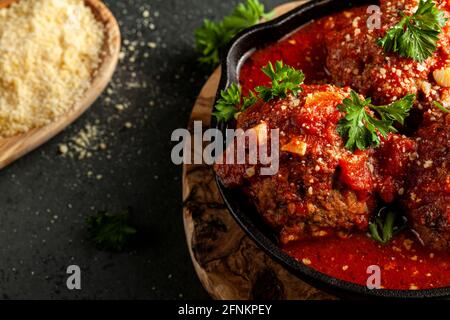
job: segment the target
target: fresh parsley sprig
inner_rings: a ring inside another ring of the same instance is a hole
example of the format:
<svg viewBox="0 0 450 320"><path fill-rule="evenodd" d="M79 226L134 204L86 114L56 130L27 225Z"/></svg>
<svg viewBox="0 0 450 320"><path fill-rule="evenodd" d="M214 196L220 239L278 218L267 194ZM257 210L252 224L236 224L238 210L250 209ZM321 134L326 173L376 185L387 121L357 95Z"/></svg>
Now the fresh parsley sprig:
<svg viewBox="0 0 450 320"><path fill-rule="evenodd" d="M395 225L396 220L397 216L395 212L390 209L385 216L383 221L382 217L377 217L374 222L369 224L369 229L371 237L375 240L383 244L386 244L392 240L394 236L401 232L406 226L405 224L398 226Z"/></svg>
<svg viewBox="0 0 450 320"><path fill-rule="evenodd" d="M121 251L129 240L129 238L137 232L133 227L129 226L129 215L128 211L118 214L112 214L104 211L100 211L95 216L87 217L87 222L90 234L93 241L99 248L114 251Z"/></svg>
<svg viewBox="0 0 450 320"><path fill-rule="evenodd" d="M440 103L436 101L435 100L433 104L442 111L446 113L449 113L450 115L450 110L445 107Z"/></svg>
<svg viewBox="0 0 450 320"><path fill-rule="evenodd" d="M254 92L250 91L248 96L242 97L242 90L240 86L236 84L232 84L228 89L221 91L220 98L217 102L213 114L219 121L227 122L233 118L237 118L240 113L244 111L256 102L259 98L267 102L276 98L285 98L290 94L296 96L302 90L300 86L303 82L305 77L302 71L294 69L294 68L284 64L282 61L277 61L274 67L270 61L267 66L261 69L271 80L271 87L259 86L254 89L258 93L257 97Z"/></svg>
<svg viewBox="0 0 450 320"><path fill-rule="evenodd" d="M356 149L364 150L370 147L376 147L381 143L379 134L386 138L389 132L398 132L393 125L395 121L403 125L405 118L409 116L409 112L415 100L415 94L410 94L395 102L385 106L375 106L371 104L371 99L361 99L356 92L352 90L349 98L344 99L342 104L338 106L338 110L345 113L345 117L339 121L337 129L338 133L346 140L346 148L352 151ZM376 118L370 110L375 111L380 117L380 119Z"/></svg>
<svg viewBox="0 0 450 320"><path fill-rule="evenodd" d="M255 91L259 93L260 98L267 102L275 98L286 98L288 94L293 94L295 97L301 90L300 86L303 82L305 78L303 72L287 65L286 65L281 61L277 61L274 67L270 61L267 66L263 67L262 70L271 80L271 87L261 86L256 87Z"/></svg>
<svg viewBox="0 0 450 320"><path fill-rule="evenodd" d="M227 16L220 22L213 22L207 19L204 20L203 26L195 31L195 35L197 51L201 54L199 61L204 64L214 67L220 62L220 53L237 33L256 24L262 19L270 19L273 13L265 13L264 5L259 2L259 0L246 0L246 2L238 4L231 15Z"/></svg>
<svg viewBox="0 0 450 320"><path fill-rule="evenodd" d="M212 113L217 119L218 121L222 121L227 122L234 118L236 118L239 113L244 111L256 102L257 98L253 92L250 92L249 95L242 98L242 88L238 85L233 83L228 89L221 91L220 99L216 102L215 109L216 111Z"/></svg>
<svg viewBox="0 0 450 320"><path fill-rule="evenodd" d="M403 57L408 57L418 61L422 62L432 55L436 49L439 36L446 21L444 13L437 8L433 0L421 0L417 10L412 16L408 16L401 12L402 18L399 23L390 28L384 37L378 40L378 44L383 47L384 51L395 53Z"/></svg>

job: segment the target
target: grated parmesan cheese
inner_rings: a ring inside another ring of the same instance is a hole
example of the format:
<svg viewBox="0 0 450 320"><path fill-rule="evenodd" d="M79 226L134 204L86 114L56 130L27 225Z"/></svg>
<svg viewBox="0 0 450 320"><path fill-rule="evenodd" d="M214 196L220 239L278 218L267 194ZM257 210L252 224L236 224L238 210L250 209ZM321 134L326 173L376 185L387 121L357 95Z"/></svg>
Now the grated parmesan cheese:
<svg viewBox="0 0 450 320"><path fill-rule="evenodd" d="M101 22L97 21L91 10L85 5L83 0L22 0L0 11L0 136L5 137L12 136L48 124L69 110L81 98L90 85L92 79L100 63L105 30Z"/></svg>

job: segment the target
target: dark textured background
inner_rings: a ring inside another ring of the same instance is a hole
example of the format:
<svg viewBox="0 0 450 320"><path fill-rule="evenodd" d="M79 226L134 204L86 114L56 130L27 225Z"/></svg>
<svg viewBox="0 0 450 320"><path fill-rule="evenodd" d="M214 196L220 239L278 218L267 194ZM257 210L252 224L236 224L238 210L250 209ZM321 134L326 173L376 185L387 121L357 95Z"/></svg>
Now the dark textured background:
<svg viewBox="0 0 450 320"><path fill-rule="evenodd" d="M181 217L181 168L170 164L171 132L186 125L191 107L208 74L207 70L201 69L196 62L193 34L204 18L217 19L230 12L238 1L204 0L105 0L120 22L125 52L109 90L79 120L50 142L0 172L0 292L4 298L25 299L78 298L99 299L196 299L209 298L197 279L188 255ZM129 207L132 211L132 220L139 230L139 238L123 253L100 252L88 239L85 219L99 210L119 211ZM58 154L58 146L66 143L88 124L94 124L100 132L99 141L108 145L105 151L94 151L91 158L80 160ZM72 264L79 265L82 271L82 291L69 291L66 287L66 267ZM285 1L277 0L264 0L269 8ZM116 105L128 106L124 111L117 110ZM156 48L149 47L147 42L156 42ZM145 10L151 14L146 18ZM133 127L127 128L128 121Z"/></svg>

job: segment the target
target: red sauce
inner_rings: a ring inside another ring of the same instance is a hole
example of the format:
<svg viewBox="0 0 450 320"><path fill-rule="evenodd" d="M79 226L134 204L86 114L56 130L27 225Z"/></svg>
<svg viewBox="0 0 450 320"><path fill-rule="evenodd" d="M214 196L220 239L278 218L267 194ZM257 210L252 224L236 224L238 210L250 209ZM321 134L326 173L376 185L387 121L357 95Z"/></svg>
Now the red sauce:
<svg viewBox="0 0 450 320"><path fill-rule="evenodd" d="M283 248L289 255L317 270L328 275L344 280L362 285L366 285L368 277L367 268L372 265L378 265L381 270L381 287L389 289L428 289L450 286L450 253L435 252L421 245L413 234L407 232L397 236L386 246L373 241L367 234L353 234L347 239L329 238L318 241L306 241L291 243Z"/></svg>
<svg viewBox="0 0 450 320"><path fill-rule="evenodd" d="M305 84L318 83L326 83L328 79L324 67L324 62L326 58L326 51L324 43L324 34L323 30L326 25L326 20L322 19L305 26L288 37L279 42L257 51L246 61L241 70L240 76L244 94L253 89L259 85L268 85L270 82L260 69L270 61L273 63L278 60L282 60L286 64L301 70L306 74Z"/></svg>
<svg viewBox="0 0 450 320"><path fill-rule="evenodd" d="M356 233L347 238L325 238L318 241L313 240L290 243L282 248L289 254L298 260L321 272L337 278L365 286L368 278L367 267L371 265L378 265L381 269L381 282L383 288L390 289L427 289L450 286L450 253L442 252L436 252L423 246L409 230L396 237L393 241L385 246L374 241L366 234ZM327 17L308 24L284 39L252 54L243 66L241 72L241 84L245 93L257 86L267 84L267 78L261 71L261 67L266 65L269 61L273 63L278 60L282 60L287 64L302 70L306 76L306 83L331 83L330 79L327 75L325 68L326 51L324 43L325 37L331 32L333 25ZM343 14L336 14L334 24L348 23L348 18ZM361 185L362 190L367 187ZM353 9L357 11L362 9Z"/></svg>

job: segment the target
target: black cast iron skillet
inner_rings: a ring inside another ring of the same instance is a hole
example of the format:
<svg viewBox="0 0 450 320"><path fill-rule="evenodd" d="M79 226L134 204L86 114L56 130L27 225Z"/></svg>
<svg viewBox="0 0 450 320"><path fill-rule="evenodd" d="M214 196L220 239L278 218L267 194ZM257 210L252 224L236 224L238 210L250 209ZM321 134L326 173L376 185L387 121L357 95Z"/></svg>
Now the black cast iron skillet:
<svg viewBox="0 0 450 320"><path fill-rule="evenodd" d="M238 223L251 238L267 253L301 279L316 287L341 297L355 298L360 297L401 298L434 298L450 296L450 287L416 291L404 290L370 290L366 287L338 279L319 272L298 262L280 249L276 235L264 223L254 207L248 203L247 199L238 191L225 188L216 175L217 186L229 210ZM376 0L355 0L351 3L340 0L320 0L309 2L274 20L245 30L235 37L228 49L222 64L222 76L219 91L227 88L230 84L239 82L239 74L241 65L254 50L279 40L312 20L345 10L350 7L377 4ZM213 118L212 124L224 132L226 124L216 122Z"/></svg>

